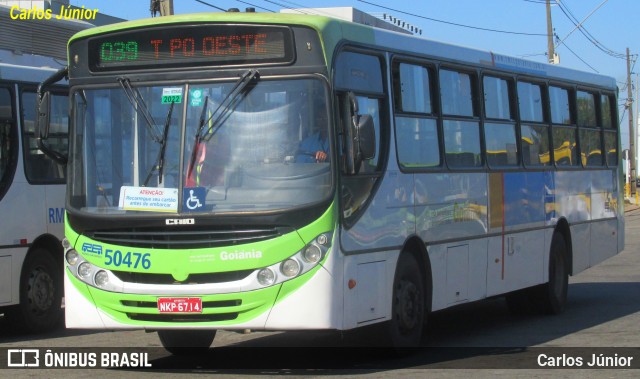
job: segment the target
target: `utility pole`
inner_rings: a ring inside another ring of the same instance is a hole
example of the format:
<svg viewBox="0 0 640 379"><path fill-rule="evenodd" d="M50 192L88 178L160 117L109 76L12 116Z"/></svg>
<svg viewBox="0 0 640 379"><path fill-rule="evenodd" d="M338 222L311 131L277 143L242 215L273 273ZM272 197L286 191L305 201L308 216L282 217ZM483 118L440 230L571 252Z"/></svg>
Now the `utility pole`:
<svg viewBox="0 0 640 379"><path fill-rule="evenodd" d="M173 0L161 0L160 7L160 12L161 16L166 16L173 15L174 13L173 4Z"/></svg>
<svg viewBox="0 0 640 379"><path fill-rule="evenodd" d="M168 16L174 14L173 5L173 0L150 0L150 7L151 17L155 17L159 12L160 16Z"/></svg>
<svg viewBox="0 0 640 379"><path fill-rule="evenodd" d="M637 124L640 122L640 106L639 108L640 103L637 101L635 101L636 107L636 113L635 117L636 117L635 121L636 123L635 127L634 142L636 149L638 148L638 133L640 130L640 125ZM639 99L640 84L639 77L638 73L636 73L635 90L636 90L634 99ZM638 168L638 159L639 155L637 150L635 156L636 161L634 167ZM636 196L638 196L638 191L636 191ZM638 204L637 200L635 204Z"/></svg>
<svg viewBox="0 0 640 379"><path fill-rule="evenodd" d="M629 172L630 178L630 189L632 196L636 191L636 182L635 141L635 137L633 119L633 103L634 101L632 92L631 71L631 61L629 48L626 49L627 61L627 96L628 94L627 102L629 125L629 142L630 146L629 151L630 168Z"/></svg>
<svg viewBox="0 0 640 379"><path fill-rule="evenodd" d="M548 48L548 62L551 64L559 64L555 51L553 37L554 37L553 32L552 20L551 15L551 5L550 0L546 0L546 8L547 26Z"/></svg>

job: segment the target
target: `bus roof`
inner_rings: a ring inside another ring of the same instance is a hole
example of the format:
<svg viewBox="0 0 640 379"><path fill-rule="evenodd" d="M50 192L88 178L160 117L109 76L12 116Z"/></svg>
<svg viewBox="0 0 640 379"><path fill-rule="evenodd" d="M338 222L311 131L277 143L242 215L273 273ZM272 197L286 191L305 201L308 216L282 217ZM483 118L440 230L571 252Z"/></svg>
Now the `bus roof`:
<svg viewBox="0 0 640 379"><path fill-rule="evenodd" d="M40 83L57 71L57 69L50 67L39 67L27 66L3 63L0 62L0 80L5 80L34 83Z"/></svg>
<svg viewBox="0 0 640 379"><path fill-rule="evenodd" d="M13 20L11 17L10 7L4 5L0 5L0 45L0 49L13 52L17 61L19 55L35 55L54 58L63 60L67 59L66 45L70 37L79 31L92 27L93 25L87 22L76 20L58 20L55 16L50 19L41 19ZM15 63L13 59L8 61L2 60L5 62Z"/></svg>
<svg viewBox="0 0 640 379"><path fill-rule="evenodd" d="M237 23L299 25L314 29L321 35L328 63L332 61L332 56L338 44L347 41L372 46L402 54L415 55L460 64L469 64L499 71L512 72L530 76L569 81L615 90L616 82L614 78L598 74L523 59L506 55L426 39L324 16L274 13L216 12L218 13L197 13L136 20L88 29L75 34L68 43L103 33L122 31L149 26L156 27L161 24L206 23Z"/></svg>

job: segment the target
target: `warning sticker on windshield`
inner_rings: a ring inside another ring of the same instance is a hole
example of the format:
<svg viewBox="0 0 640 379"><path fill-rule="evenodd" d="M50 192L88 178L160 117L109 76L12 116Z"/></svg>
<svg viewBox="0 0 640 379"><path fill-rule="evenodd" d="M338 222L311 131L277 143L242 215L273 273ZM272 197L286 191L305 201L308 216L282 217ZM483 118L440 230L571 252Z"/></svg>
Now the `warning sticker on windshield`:
<svg viewBox="0 0 640 379"><path fill-rule="evenodd" d="M182 101L183 90L182 87L172 87L170 88L163 88L162 97L162 104L179 103L183 102Z"/></svg>
<svg viewBox="0 0 640 379"><path fill-rule="evenodd" d="M146 211L155 212L178 212L178 189L174 188L160 188L144 187L122 186L120 190L119 208L126 210Z"/></svg>

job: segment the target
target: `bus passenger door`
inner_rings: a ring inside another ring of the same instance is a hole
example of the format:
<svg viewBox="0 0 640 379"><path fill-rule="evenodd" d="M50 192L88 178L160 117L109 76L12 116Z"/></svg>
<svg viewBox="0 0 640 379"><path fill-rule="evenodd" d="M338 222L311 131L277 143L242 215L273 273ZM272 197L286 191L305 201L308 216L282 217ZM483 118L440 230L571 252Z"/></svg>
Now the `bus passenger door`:
<svg viewBox="0 0 640 379"><path fill-rule="evenodd" d="M0 234L0 246L13 245L15 236L11 229L10 225L3 224L12 213L12 202L6 196L13 181L17 163L18 143L13 108L12 94L9 88L0 86L0 214L4 216L2 228L2 234ZM0 305L11 302L12 294L12 256L11 249L0 249Z"/></svg>

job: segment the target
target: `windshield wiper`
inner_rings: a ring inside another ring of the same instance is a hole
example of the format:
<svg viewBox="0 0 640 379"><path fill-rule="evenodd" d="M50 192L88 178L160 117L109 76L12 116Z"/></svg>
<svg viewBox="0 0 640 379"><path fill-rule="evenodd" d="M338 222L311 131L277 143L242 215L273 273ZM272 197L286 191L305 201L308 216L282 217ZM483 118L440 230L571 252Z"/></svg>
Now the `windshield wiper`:
<svg viewBox="0 0 640 379"><path fill-rule="evenodd" d="M164 163L164 159L168 137L168 133L171 122L171 117L174 107L174 102L172 101L166 117L165 123L163 131L160 150L158 156L154 165L149 172L142 187L146 187L148 183L152 176L153 172L157 169L158 173L158 181L160 185L162 182L163 171Z"/></svg>
<svg viewBox="0 0 640 379"><path fill-rule="evenodd" d="M217 132L234 110L241 97L241 93L246 95L246 90L250 83L259 78L259 71L252 69L244 72L236 82L230 92L228 93L209 118L205 119L208 106L208 95L205 99L204 105L200 117L198 127L196 131L194 144L192 148L192 155L189 163L186 178L190 176L193 170L197 156L198 145L203 141L208 142ZM211 122L208 128L203 127L210 122Z"/></svg>
<svg viewBox="0 0 640 379"><path fill-rule="evenodd" d="M241 94L246 94L245 89L247 89L248 85L259 78L258 70L252 69L243 73L232 89L218 106L209 118L201 125L197 134L201 140L209 141L215 134L219 128L235 109L235 107L240 99ZM210 126L206 130L203 128L204 124L209 122L213 119Z"/></svg>
<svg viewBox="0 0 640 379"><path fill-rule="evenodd" d="M117 80L132 106L141 112L148 126L148 129L151 136L152 140L160 144L163 144L162 136L155 123L151 114L150 113L144 100L137 88L132 87L129 79L125 77L119 77Z"/></svg>

